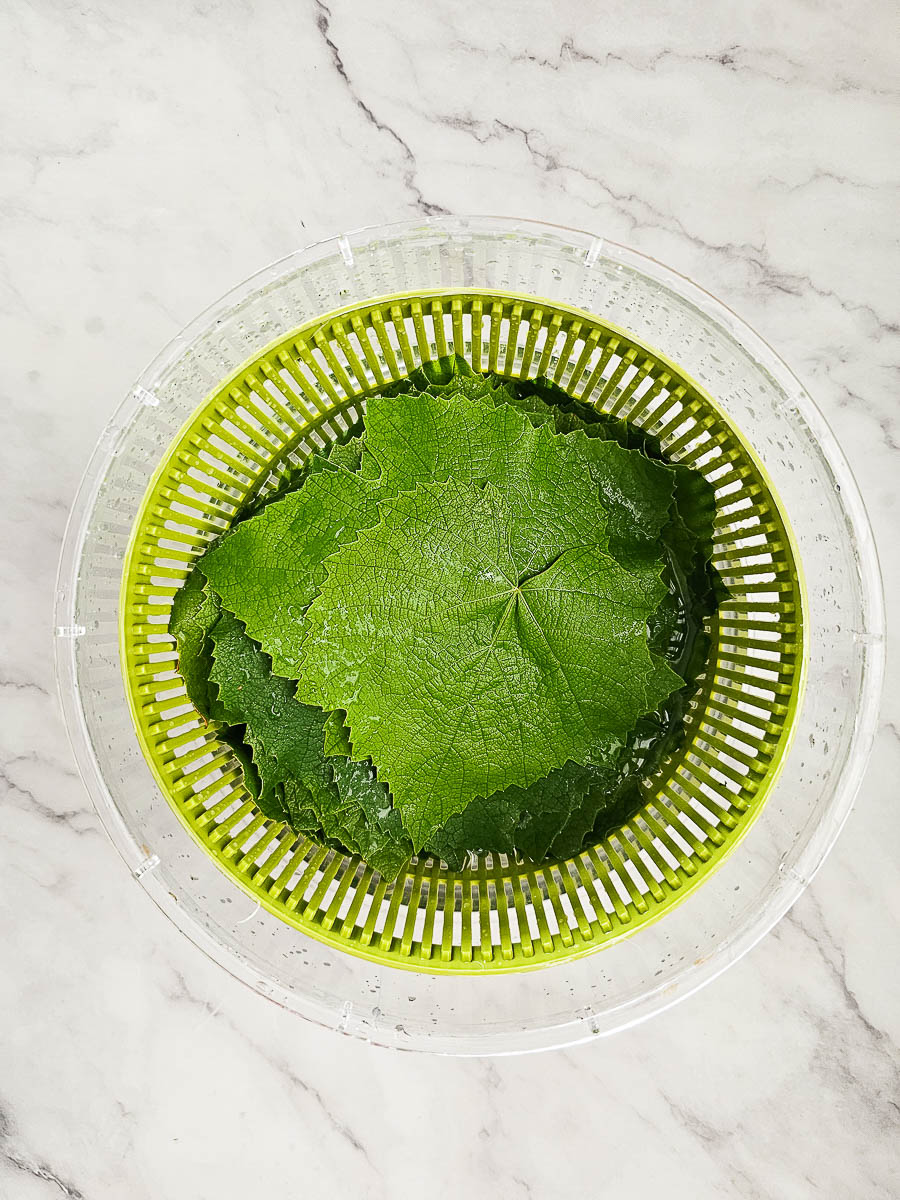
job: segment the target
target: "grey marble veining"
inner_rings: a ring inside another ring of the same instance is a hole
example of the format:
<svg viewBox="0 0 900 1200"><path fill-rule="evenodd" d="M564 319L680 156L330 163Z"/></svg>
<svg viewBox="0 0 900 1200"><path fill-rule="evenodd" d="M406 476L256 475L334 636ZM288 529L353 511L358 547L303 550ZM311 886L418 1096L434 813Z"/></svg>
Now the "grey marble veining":
<svg viewBox="0 0 900 1200"><path fill-rule="evenodd" d="M700 282L751 322L793 367L826 414L858 475L880 544L889 609L899 619L898 203L898 24L887 2L681 6L553 4L296 3L12 3L1 12L0 289L3 603L0 607L0 1198L227 1198L247 1195L401 1197L426 1187L433 1196L893 1197L898 1194L897 778L900 773L900 688L891 648L882 725L857 808L829 861L794 910L750 956L684 1005L620 1037L562 1053L495 1061L436 1060L381 1051L313 1029L247 991L188 944L139 892L101 831L73 766L53 695L50 636L54 572L68 507L98 432L145 362L189 319L236 281L296 246L355 226L420 213L507 212L591 229L657 257Z"/></svg>

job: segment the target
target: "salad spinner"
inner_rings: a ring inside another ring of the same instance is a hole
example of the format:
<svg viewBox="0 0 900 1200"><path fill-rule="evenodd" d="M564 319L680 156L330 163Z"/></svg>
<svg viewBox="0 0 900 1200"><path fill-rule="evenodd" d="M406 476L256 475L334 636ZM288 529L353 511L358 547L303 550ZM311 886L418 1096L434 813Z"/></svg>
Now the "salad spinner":
<svg viewBox="0 0 900 1200"><path fill-rule="evenodd" d="M594 236L521 221L438 218L340 236L290 256L247 281L197 320L151 364L104 432L85 476L65 538L57 596L56 641L61 695L78 762L105 825L140 884L189 936L253 988L321 1023L381 1043L459 1053L499 1053L567 1044L622 1028L676 1001L737 959L781 916L812 876L838 833L857 789L873 734L883 658L880 583L870 530L852 478L820 414L776 355L731 312L691 283L649 259ZM701 471L716 489L717 507L713 560L729 590L709 631L712 650L688 707L683 744L645 781L641 807L626 823L570 859L535 864L504 855L482 856L461 872L421 855L392 883L357 858L295 833L257 810L231 751L187 701L168 624L172 600L195 561L247 500L277 487L284 474L335 440L365 412L366 395L451 352L483 371L514 379L548 376L571 396L657 436L667 457Z"/></svg>

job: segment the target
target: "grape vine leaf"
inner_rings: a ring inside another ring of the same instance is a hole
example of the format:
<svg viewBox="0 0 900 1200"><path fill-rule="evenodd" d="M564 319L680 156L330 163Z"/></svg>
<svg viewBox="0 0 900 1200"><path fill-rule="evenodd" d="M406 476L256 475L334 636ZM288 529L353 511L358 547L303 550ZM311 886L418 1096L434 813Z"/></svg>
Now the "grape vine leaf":
<svg viewBox="0 0 900 1200"><path fill-rule="evenodd" d="M287 679L296 678L303 631L303 615L325 577L323 560L346 540L351 540L360 524L377 520L377 489L359 475L339 467L308 475L300 488L265 508L211 548L199 563L199 568L221 596L224 606L243 621L251 637L260 643L271 658L275 673Z"/></svg>
<svg viewBox="0 0 900 1200"><path fill-rule="evenodd" d="M246 727L242 725L225 725L218 732L218 737L230 748L241 768L245 786L252 799L258 802L262 793L262 783L254 761L252 749L246 742Z"/></svg>
<svg viewBox="0 0 900 1200"><path fill-rule="evenodd" d="M402 825L400 813L392 806L388 788L379 780L371 763L354 761L345 757L331 759L332 776L340 801L333 807L335 835L346 845L364 858L367 863L387 878L394 878L408 861L412 853L412 844ZM323 815L323 828L328 832L329 826L326 822L330 814Z"/></svg>
<svg viewBox="0 0 900 1200"><path fill-rule="evenodd" d="M183 585L175 594L168 628L175 638L178 655L178 669L185 684L188 697L205 720L218 719L215 691L209 687L209 674L212 666L210 632L218 620L221 608L219 598L208 586L205 577L194 568L187 577Z"/></svg>
<svg viewBox="0 0 900 1200"><path fill-rule="evenodd" d="M324 725L324 753L326 757L339 756L352 757L352 746L349 733L345 721L346 714L338 710L331 713L326 717Z"/></svg>
<svg viewBox="0 0 900 1200"><path fill-rule="evenodd" d="M502 493L490 483L483 488L458 483L426 484L382 504L380 522L329 558L327 578L309 609L298 698L325 708L346 710L355 756L370 758L389 787L416 849L476 796L489 796L512 785L527 787L567 761L585 756L599 740L626 733L639 718L684 682L647 648L646 621L665 591L658 577L630 574L606 552L603 525L592 502L593 487L580 492L559 486L560 466L537 455L522 478L523 490Z"/></svg>
<svg viewBox="0 0 900 1200"><path fill-rule="evenodd" d="M289 681L272 674L268 659L247 635L242 623L229 612L223 611L211 632L213 658L210 681L215 686L225 719L231 724L245 726L244 741L250 748L260 780L259 806L268 814L278 785L288 778L316 784L321 780L323 767L323 726L325 715L321 710L300 703L294 696L294 685Z"/></svg>
<svg viewBox="0 0 900 1200"><path fill-rule="evenodd" d="M589 767L570 761L550 771L546 777L527 787L511 786L488 797L477 797L462 811L454 815L428 838L426 850L440 858L453 870L463 869L472 853L520 853L535 862L546 858L554 839L583 804L591 785L591 772Z"/></svg>
<svg viewBox="0 0 900 1200"><path fill-rule="evenodd" d="M335 466L343 467L347 470L354 472L360 470L365 441L363 434L359 434L347 440L335 443L327 452L327 461Z"/></svg>
<svg viewBox="0 0 900 1200"><path fill-rule="evenodd" d="M371 764L351 763L344 757L326 758L324 750L325 712L296 700L292 683L272 673L268 658L247 634L241 622L225 610L212 630L213 664L211 676L227 719L244 724L243 738L252 751L253 765L262 784L257 802L265 814L289 822L297 832L317 833L363 856L369 864L391 878L409 857L412 848L402 829L399 814L392 813L388 788L379 781Z"/></svg>

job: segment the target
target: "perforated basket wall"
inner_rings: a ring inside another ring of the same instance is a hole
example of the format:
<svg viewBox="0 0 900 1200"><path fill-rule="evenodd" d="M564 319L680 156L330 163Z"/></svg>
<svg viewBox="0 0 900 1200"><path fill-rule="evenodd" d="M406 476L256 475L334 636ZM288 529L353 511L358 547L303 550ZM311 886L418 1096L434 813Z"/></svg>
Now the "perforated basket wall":
<svg viewBox="0 0 900 1200"><path fill-rule="evenodd" d="M619 329L581 311L531 297L479 291L396 295L330 314L292 332L239 370L202 404L175 441L154 475L135 523L124 570L120 611L122 664L138 738L164 795L192 835L239 885L279 917L316 938L373 960L430 972L522 969L589 952L659 917L721 863L757 815L786 751L803 677L802 583L789 529L762 466L712 399L671 362ZM690 707L684 748L648 781L641 812L601 843L566 861L538 866L487 856L471 871L452 873L426 857L390 886L360 861L315 843L262 816L243 787L239 765L186 699L167 628L172 597L208 541L227 527L239 502L276 484L280 468L333 441L360 412L366 394L407 374L421 362L455 351L477 368L517 378L548 374L572 395L659 436L668 456L701 470L717 489L718 509L714 560L731 592L712 631L713 654Z"/></svg>

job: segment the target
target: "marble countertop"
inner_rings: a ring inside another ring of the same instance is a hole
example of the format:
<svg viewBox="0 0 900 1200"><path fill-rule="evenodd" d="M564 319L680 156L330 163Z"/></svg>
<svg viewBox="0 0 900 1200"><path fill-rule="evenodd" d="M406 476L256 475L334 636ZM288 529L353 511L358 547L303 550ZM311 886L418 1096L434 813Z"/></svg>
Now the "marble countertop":
<svg viewBox="0 0 900 1200"><path fill-rule="evenodd" d="M444 1060L380 1050L314 1029L247 990L192 947L140 892L101 829L74 768L54 696L50 630L55 568L67 511L97 433L146 362L181 326L235 282L299 245L356 226L419 213L499 212L585 227L657 257L702 283L752 323L794 368L829 418L859 478L880 545L889 609L900 619L900 411L897 400L897 42L888 0L811 6L798 1L664 7L614 1L597 10L573 0L541 4L259 3L11 2L1 13L0 340L3 344L0 674L0 1196L11 1200L232 1199L246 1195L403 1197L423 1186L433 1196L895 1197L898 1193L898 776L900 772L900 685L892 647L881 729L857 807L831 857L793 911L757 949L703 992L639 1029L571 1051L500 1060Z"/></svg>

